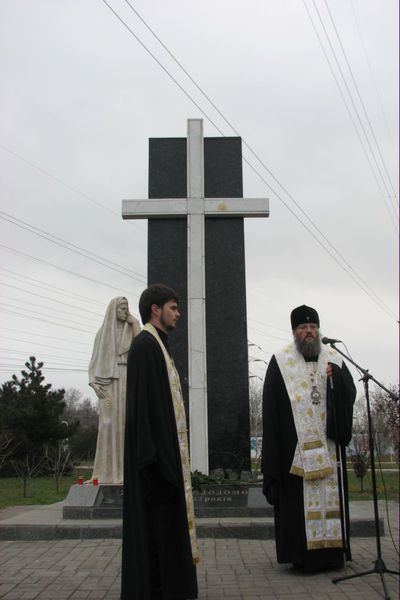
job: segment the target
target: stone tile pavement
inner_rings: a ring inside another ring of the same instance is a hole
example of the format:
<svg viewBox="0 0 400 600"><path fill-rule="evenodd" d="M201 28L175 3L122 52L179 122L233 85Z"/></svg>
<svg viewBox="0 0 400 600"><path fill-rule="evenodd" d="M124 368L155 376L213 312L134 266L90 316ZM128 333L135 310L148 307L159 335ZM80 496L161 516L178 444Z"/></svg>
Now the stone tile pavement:
<svg viewBox="0 0 400 600"><path fill-rule="evenodd" d="M202 539L200 545L203 559L198 568L199 600L267 600L271 599L322 600L369 600L384 598L383 588L379 575L374 574L336 584L331 583L331 578L342 575L342 571L334 571L311 575L300 574L290 567L276 564L274 542L269 540ZM115 600L119 599L119 587L121 542L117 539L78 540L22 541L0 541L0 598L6 600L64 600L99 599ZM376 557L376 538L356 538L352 540L353 562L348 565L348 574L371 569ZM398 570L398 555L395 550L386 524L386 535L381 538L382 555L387 567ZM399 536L398 503L391 502L390 507L390 519L393 535L397 545ZM399 577L386 574L384 578L392 600L399 598ZM384 506L380 502L380 516L386 518ZM370 512L369 502L359 510Z"/></svg>

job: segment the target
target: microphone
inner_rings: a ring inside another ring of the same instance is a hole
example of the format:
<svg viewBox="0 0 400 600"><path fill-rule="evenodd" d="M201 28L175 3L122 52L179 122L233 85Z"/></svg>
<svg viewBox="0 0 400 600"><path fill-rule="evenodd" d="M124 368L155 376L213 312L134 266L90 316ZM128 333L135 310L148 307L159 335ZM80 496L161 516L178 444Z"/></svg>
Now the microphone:
<svg viewBox="0 0 400 600"><path fill-rule="evenodd" d="M337 343L341 343L341 340L325 337L324 336L321 340L321 341L324 345L329 344Z"/></svg>

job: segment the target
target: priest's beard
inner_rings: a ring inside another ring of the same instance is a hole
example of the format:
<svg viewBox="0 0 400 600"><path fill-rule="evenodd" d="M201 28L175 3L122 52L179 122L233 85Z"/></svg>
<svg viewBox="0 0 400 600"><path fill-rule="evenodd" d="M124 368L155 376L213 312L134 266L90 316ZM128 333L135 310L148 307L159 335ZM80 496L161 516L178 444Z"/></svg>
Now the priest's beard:
<svg viewBox="0 0 400 600"><path fill-rule="evenodd" d="M301 341L295 335L294 339L297 350L306 358L311 358L319 355L321 348L320 336L319 331L315 339L309 340L305 339Z"/></svg>

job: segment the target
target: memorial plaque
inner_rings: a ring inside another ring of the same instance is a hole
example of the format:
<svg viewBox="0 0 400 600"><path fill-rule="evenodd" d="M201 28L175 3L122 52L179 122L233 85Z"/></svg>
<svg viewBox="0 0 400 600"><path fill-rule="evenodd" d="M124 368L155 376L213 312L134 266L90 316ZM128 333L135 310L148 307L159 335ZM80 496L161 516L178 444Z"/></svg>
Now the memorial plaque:
<svg viewBox="0 0 400 600"><path fill-rule="evenodd" d="M201 490L193 490L195 513L197 517L261 517L273 516L272 507L268 506L262 491L262 486L257 484L251 485L227 485L207 484L201 486Z"/></svg>

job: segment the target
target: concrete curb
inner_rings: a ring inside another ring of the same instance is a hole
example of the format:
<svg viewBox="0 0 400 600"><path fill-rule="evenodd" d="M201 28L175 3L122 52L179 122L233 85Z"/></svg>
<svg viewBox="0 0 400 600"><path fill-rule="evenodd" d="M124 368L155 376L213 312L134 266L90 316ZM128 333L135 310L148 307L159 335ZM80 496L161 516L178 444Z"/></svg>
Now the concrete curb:
<svg viewBox="0 0 400 600"><path fill-rule="evenodd" d="M109 522L91 520L89 521L80 520L80 522L74 522L62 521L54 524L32 523L0 523L0 540L7 541L25 541L48 540L77 539L120 539L122 535L122 524L120 520ZM267 540L274 539L274 528L273 519L267 518L200 518L196 520L198 538L231 539L240 539ZM371 537L375 535L375 529L374 520L360 518L351 520L351 538ZM383 519L380 519L380 527L381 535L385 535Z"/></svg>

